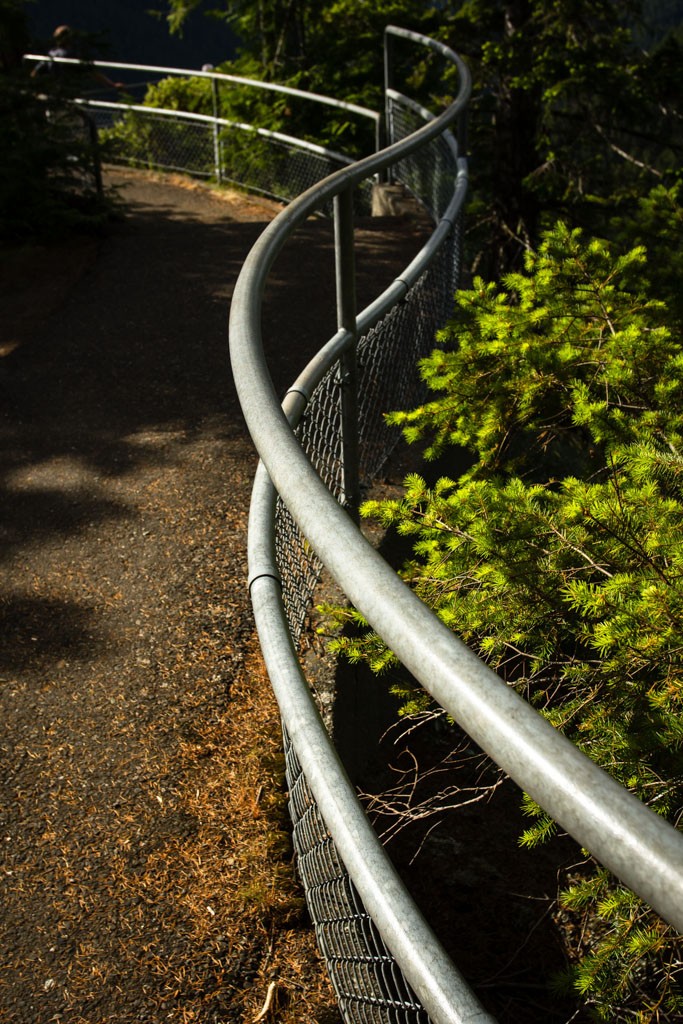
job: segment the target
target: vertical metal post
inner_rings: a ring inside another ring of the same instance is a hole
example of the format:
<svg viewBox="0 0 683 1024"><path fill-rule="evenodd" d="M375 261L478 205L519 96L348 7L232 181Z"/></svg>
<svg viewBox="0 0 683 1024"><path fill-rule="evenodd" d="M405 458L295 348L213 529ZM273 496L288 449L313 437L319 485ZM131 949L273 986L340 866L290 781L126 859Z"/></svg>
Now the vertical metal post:
<svg viewBox="0 0 683 1024"><path fill-rule="evenodd" d="M455 255L457 262L456 267L455 290L462 287L463 274L464 230L463 222L464 214L462 208L452 229L456 232ZM467 105L465 105L458 118L457 123L458 169L467 165L468 129L468 116Z"/></svg>
<svg viewBox="0 0 683 1024"><path fill-rule="evenodd" d="M219 112L218 81L214 78L211 79L212 95L213 119L214 164L216 179L220 185L223 179L221 154L220 149L220 142L218 122Z"/></svg>
<svg viewBox="0 0 683 1024"><path fill-rule="evenodd" d="M353 223L353 189L351 188L334 197L334 217L337 315L338 327L349 331L353 336L353 342L340 361L340 369L342 385L342 447L344 503L352 517L357 521L360 498L359 469L358 393L356 305L355 262Z"/></svg>
<svg viewBox="0 0 683 1024"><path fill-rule="evenodd" d="M467 150L468 144L468 112L466 106L461 112L458 118L457 123L458 156L461 158L466 158L468 154Z"/></svg>
<svg viewBox="0 0 683 1024"><path fill-rule="evenodd" d="M388 96L388 90L394 86L393 36L385 31L384 38L384 106L383 123L384 145L390 145L394 140L393 128L391 123L390 102ZM391 183L393 177L391 168L380 171L380 183Z"/></svg>
<svg viewBox="0 0 683 1024"><path fill-rule="evenodd" d="M103 189L100 148L99 143L99 136L96 122L90 115L84 114L88 132L90 153L91 154L96 192L99 199L103 198Z"/></svg>
<svg viewBox="0 0 683 1024"><path fill-rule="evenodd" d="M387 143L386 124L386 115L383 111L377 118L375 129L375 148L376 152L379 152L386 147ZM384 171L378 173L383 175Z"/></svg>

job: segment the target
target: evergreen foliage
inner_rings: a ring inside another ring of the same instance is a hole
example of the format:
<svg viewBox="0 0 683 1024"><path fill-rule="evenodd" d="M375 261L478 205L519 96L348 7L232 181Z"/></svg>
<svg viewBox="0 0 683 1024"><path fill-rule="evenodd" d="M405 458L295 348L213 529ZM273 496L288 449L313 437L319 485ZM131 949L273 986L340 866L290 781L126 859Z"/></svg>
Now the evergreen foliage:
<svg viewBox="0 0 683 1024"><path fill-rule="evenodd" d="M472 466L457 479L441 478L431 487L418 475L409 476L401 500L367 503L361 511L413 539L414 557L402 568L402 576L454 631L595 761L659 813L677 823L683 808L683 353L679 322L660 298L652 298L647 257L642 246L619 254L607 243L558 223L535 252L527 252L523 272L509 273L498 286L479 280L456 296L455 316L439 337L439 347L420 366L433 399L412 411L391 414L411 441L427 441L427 456L442 455L455 445L470 454ZM585 916L585 946L575 951L574 985L587 997L599 1019L678 1020L683 1009L680 960L683 947L661 920L596 865L593 874L566 889L561 901ZM359 633L334 640L334 647L381 670L394 658L374 633ZM525 808L535 819L520 841L531 847L554 831L554 823L529 800ZM410 713L426 701L425 695L413 694L404 709ZM337 609L337 623L360 616ZM680 211L674 191L665 198Z"/></svg>
<svg viewBox="0 0 683 1024"><path fill-rule="evenodd" d="M221 4L217 15L229 19L244 43L238 62L223 70L268 78L378 106L381 81L379 38L388 21L437 35L469 60L475 84L471 121L472 180L469 245L475 285L457 294L454 317L421 370L432 397L421 406L389 417L434 458L457 448L468 455L471 467L455 480L445 476L430 487L420 475L409 477L401 501L367 503L362 511L413 539L414 554L401 573L418 594L510 684L518 688L549 720L654 810L678 824L683 806L683 619L683 453L680 157L682 145L680 102L681 13L679 0L456 0L452 2L265 0ZM676 1021L683 1015L680 938L595 863L582 878L569 879L561 898L566 909L582 918L570 982L601 1020ZM274 105L234 93L222 115L351 147L356 142L347 124L321 125L284 102ZM389 668L395 658L354 609L334 609L332 617L355 628L332 645L353 660L366 660L376 672ZM457 83L433 76L429 62L420 60L406 73L411 92L433 109L450 100ZM531 848L557 827L531 800L524 802L531 822L519 841ZM420 690L401 694L403 714L423 710L429 698ZM193 0L169 0L170 18L177 26Z"/></svg>
<svg viewBox="0 0 683 1024"><path fill-rule="evenodd" d="M224 4L212 13L227 22L240 40L238 56L217 66L218 71L254 79L276 82L306 91L322 93L376 110L382 110L383 63L382 38L385 25L395 23L410 28L436 31L438 23L435 7L420 0L383 0L369 5L365 0L334 0L322 4L315 0L263 0L257 5L247 2ZM220 116L302 138L360 157L374 150L375 143L374 128L363 119L284 96L280 97L247 87L234 85L220 88ZM199 0L168 0L170 29L179 31L189 11L196 7ZM159 106L186 87L171 81L149 92L146 102ZM210 94L205 89L202 107L192 108L211 114ZM411 69L416 82L423 76L422 65ZM195 96L201 94L201 87L192 85Z"/></svg>
<svg viewBox="0 0 683 1024"><path fill-rule="evenodd" d="M681 22L681 6L660 17L660 8L640 0L468 0L446 5L440 35L469 60L474 80L471 132L472 169L475 196L470 208L472 262L489 278L520 264L524 248L537 245L541 234L560 217L593 233L609 234L608 225L614 215L624 219L634 213L641 195L660 183L670 188L680 177L682 144L679 78L682 38L672 27Z"/></svg>

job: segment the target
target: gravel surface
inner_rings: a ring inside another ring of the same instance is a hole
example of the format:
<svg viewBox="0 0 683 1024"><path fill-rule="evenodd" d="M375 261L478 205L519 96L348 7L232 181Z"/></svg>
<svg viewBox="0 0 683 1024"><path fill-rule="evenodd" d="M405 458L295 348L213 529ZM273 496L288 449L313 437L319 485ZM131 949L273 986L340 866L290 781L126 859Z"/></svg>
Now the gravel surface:
<svg viewBox="0 0 683 1024"><path fill-rule="evenodd" d="M9 353L3 362L3 499L0 610L0 726L2 882L0 1021L182 1020L161 965L193 958L182 923L139 890L151 858L196 827L186 809L177 772L181 744L193 736L194 725L224 716L253 630L245 590L245 524L254 456L238 410L227 361L226 309L239 262L273 210L241 200L234 208L203 190L177 187L140 176L114 173L128 212L101 242L84 241L37 254L38 299L11 306L14 334L3 337Z"/></svg>
<svg viewBox="0 0 683 1024"><path fill-rule="evenodd" d="M277 204L228 195L171 178L117 170L108 173L108 184L117 187L126 212L103 238L15 252L2 292L0 348L2 508L0 545L0 1021L9 1023L250 1020L263 1001L263 990L245 999L244 988L273 958L274 935L222 934L250 901L232 877L242 870L234 836L214 819L258 817L261 797L256 783L238 807L223 780L236 770L219 763L223 747L238 746L252 729L258 749L279 751L278 719L255 665L253 628L246 590L246 521L255 456L239 409L227 359L227 314L234 281L247 250L278 209ZM332 330L333 280L329 225L316 220L301 229L291 250L274 268L266 315L274 378L280 391ZM405 224L368 223L362 233L361 288L389 280L401 247L414 251L416 241ZM204 862L218 857L219 890L214 877L200 885ZM295 899L274 920L282 928L301 913ZM316 1020L338 1020L327 992ZM287 1020L313 1021L313 1010L305 1008ZM195 838L211 826L204 849ZM280 768L266 782L277 790ZM245 779L251 748L244 746Z"/></svg>
<svg viewBox="0 0 683 1024"><path fill-rule="evenodd" d="M100 240L74 239L56 247L0 252L0 489L0 1024L133 1024L239 1024L262 1017L284 1024L340 1024L292 870L283 795L279 722L258 656L246 590L246 519L256 459L237 402L228 361L227 320L231 292L244 256L279 206L163 176L109 170L108 183L118 188L125 213ZM397 862L456 959L503 1022L581 1021L574 1008L550 1008L545 984L564 959L552 921L558 865L577 855L571 845L532 859L518 850L519 794L504 786L486 807L476 804L427 837L420 821L391 843ZM334 328L334 278L330 224L319 220L303 226L272 269L265 310L265 337L275 384L280 394ZM364 305L417 250L419 230L400 218L359 224L359 301ZM444 751L438 737L420 733L408 755L388 736L386 758L408 757L404 782L414 798L413 764L439 768ZM384 777L377 738L365 744L380 760L374 795L397 783ZM356 672L348 699L377 685Z"/></svg>

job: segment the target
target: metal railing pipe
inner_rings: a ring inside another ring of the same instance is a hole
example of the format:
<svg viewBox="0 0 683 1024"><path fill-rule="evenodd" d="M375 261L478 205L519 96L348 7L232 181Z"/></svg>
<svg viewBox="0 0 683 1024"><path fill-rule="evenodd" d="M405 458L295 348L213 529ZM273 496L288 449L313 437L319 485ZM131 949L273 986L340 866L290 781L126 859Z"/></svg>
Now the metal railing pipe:
<svg viewBox="0 0 683 1024"><path fill-rule="evenodd" d="M58 57L36 54L25 54L23 59L29 62L49 62L59 64L82 66L114 70L130 70L153 73L157 75L172 75L178 77L204 78L246 86L307 100L359 115L377 123L381 116L375 111L354 103L280 84L218 72L176 68L164 66L126 63L97 60L91 61L83 61L77 58Z"/></svg>
<svg viewBox="0 0 683 1024"><path fill-rule="evenodd" d="M72 101L85 109L97 109L139 113L145 115L201 123L208 125L216 124L226 128L234 128L247 132L329 158L343 165L351 165L355 162L348 155L327 148L307 140L303 140L280 132L222 118L214 118L214 116L168 108L152 107L140 104L124 103L113 101L79 98Z"/></svg>
<svg viewBox="0 0 683 1024"><path fill-rule="evenodd" d="M338 328L347 331L353 338L352 344L346 347L340 359L341 393L342 460L344 504L354 519L358 520L360 498L358 412L358 391L356 305L355 261L353 215L353 189L347 189L334 197L334 226L337 314Z"/></svg>
<svg viewBox="0 0 683 1024"><path fill-rule="evenodd" d="M272 521L277 494L261 462L255 478L249 524L250 592L264 659L278 702L283 724L295 748L309 786L319 806L325 808L327 826L364 905L434 1024L495 1024L494 1020L482 1007L452 963L414 903L368 821L340 759L331 744L300 667L283 610L272 533L267 527Z"/></svg>
<svg viewBox="0 0 683 1024"><path fill-rule="evenodd" d="M444 129L460 111L457 102L446 113L378 156L368 157L352 167L342 169L302 195L268 227L248 256L234 292L230 324L233 370L247 423L272 480L300 529L349 598L409 670L490 756L578 841L674 926L683 931L683 837L600 769L551 726L460 642L396 575L367 542L327 490L307 460L276 401L263 353L260 332L260 304L270 266L293 228L319 204L415 149Z"/></svg>
<svg viewBox="0 0 683 1024"><path fill-rule="evenodd" d="M459 58L454 62L454 52L444 44L416 32L398 26L390 25L385 27L384 67L385 97L389 98L394 88L394 63L393 40L399 38L417 43L431 50L452 63L456 64L461 75L463 71L458 64ZM461 155L465 156L467 135L466 112L464 108L458 114L458 136L460 143ZM385 117L388 123L389 113L385 110Z"/></svg>

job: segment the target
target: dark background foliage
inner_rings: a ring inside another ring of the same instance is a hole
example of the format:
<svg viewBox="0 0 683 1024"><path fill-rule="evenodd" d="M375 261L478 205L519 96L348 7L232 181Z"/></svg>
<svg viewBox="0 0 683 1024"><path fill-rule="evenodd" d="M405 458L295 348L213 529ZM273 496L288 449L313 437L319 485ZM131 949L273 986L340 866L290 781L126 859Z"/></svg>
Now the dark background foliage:
<svg viewBox="0 0 683 1024"><path fill-rule="evenodd" d="M26 6L31 34L35 43L48 44L55 27L65 23L80 31L95 34L102 42L102 58L131 63L143 63L195 68L207 62L218 63L234 56L236 40L226 23L204 17L204 11L209 5L205 3L189 14L182 35L170 35L165 17L153 14L154 0L143 4L136 0L99 0L95 3L84 0L38 0Z"/></svg>

